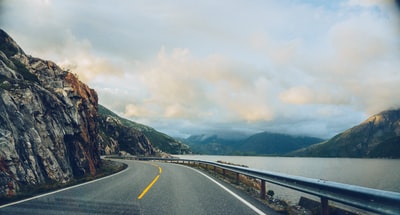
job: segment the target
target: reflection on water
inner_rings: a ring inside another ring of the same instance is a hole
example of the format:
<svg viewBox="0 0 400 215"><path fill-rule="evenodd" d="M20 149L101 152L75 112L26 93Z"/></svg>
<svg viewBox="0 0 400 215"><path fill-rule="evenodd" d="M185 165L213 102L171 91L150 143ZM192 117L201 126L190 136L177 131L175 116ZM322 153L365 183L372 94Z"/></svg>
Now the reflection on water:
<svg viewBox="0 0 400 215"><path fill-rule="evenodd" d="M234 163L246 165L251 168L268 171L284 173L294 175L327 180L378 189L391 191L400 192L400 159L363 159L341 158L299 158L277 157L264 157L242 156L219 156L197 155L179 155L179 157L189 159L196 159L212 161L222 160ZM267 185L269 189L275 190L278 197L297 203L300 196L300 193L287 189L272 185Z"/></svg>

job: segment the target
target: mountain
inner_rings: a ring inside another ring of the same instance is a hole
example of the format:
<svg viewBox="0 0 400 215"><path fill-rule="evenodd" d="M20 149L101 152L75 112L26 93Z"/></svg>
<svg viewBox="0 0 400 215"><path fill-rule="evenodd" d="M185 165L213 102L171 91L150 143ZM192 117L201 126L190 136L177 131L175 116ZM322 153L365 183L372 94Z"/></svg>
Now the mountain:
<svg viewBox="0 0 400 215"><path fill-rule="evenodd" d="M54 63L27 55L7 33L0 29L0 192L0 198L8 196L15 196L27 188L49 184L65 184L81 177L94 176L103 168L100 155L125 151L134 155L159 156L162 152L150 143L165 144L161 148L168 152L189 152L188 148L166 135L158 132L151 128L120 118L115 114L99 105L97 93L79 80L75 75L62 69Z"/></svg>
<svg viewBox="0 0 400 215"><path fill-rule="evenodd" d="M115 146L119 146L120 150L128 152L132 154L155 155L156 149L146 148L147 144L151 144L156 148L164 152L175 154L186 154L191 153L189 146L186 145L163 133L159 132L151 127L134 122L121 117L111 111L103 106L99 104L100 128L100 134L102 138L103 149L102 154L116 153L119 149ZM130 144L130 139L135 139L136 144Z"/></svg>
<svg viewBox="0 0 400 215"><path fill-rule="evenodd" d="M400 158L400 109L395 110L390 110L384 111L369 118L360 124L349 129L335 136L329 140L320 144L316 145L294 152L288 155L295 156L329 157L344 157L367 158L377 158L381 157L388 158Z"/></svg>
<svg viewBox="0 0 400 215"><path fill-rule="evenodd" d="M324 141L321 139L312 137L294 136L283 134L267 132L263 132L239 139L234 139L222 138L217 135L194 135L182 140L186 143L189 144L192 149L193 153L206 154L229 155L235 154L236 155L282 155L294 150L306 147Z"/></svg>
<svg viewBox="0 0 400 215"><path fill-rule="evenodd" d="M100 150L101 154L105 155L114 154L118 154L122 152L126 152L132 155L156 156L156 150L153 146L148 138L141 132L135 129L124 124L118 116L116 116L110 111L99 105L98 114L99 112L98 128L99 126L99 138Z"/></svg>
<svg viewBox="0 0 400 215"><path fill-rule="evenodd" d="M239 140L235 139L231 139L220 137L217 135L207 135L204 134L200 135L193 135L185 139L180 140L189 145L193 153L198 154L222 155L232 154L234 150L234 145L235 147Z"/></svg>
<svg viewBox="0 0 400 215"><path fill-rule="evenodd" d="M86 85L78 80L73 74L63 70L52 62L28 56L7 33L0 29L0 170L0 196L11 196L20 190L22 186L27 185L35 186L40 184L52 182L66 183L77 177L96 174L101 164L100 154L98 150L97 127L97 93Z"/></svg>
<svg viewBox="0 0 400 215"><path fill-rule="evenodd" d="M255 134L249 137L242 143L241 142L240 146L236 149L242 152L252 153L257 154L280 155L286 154L286 153L318 143L322 142L323 140L318 138L305 136L294 136L286 134L273 133L269 132L263 132L261 133Z"/></svg>

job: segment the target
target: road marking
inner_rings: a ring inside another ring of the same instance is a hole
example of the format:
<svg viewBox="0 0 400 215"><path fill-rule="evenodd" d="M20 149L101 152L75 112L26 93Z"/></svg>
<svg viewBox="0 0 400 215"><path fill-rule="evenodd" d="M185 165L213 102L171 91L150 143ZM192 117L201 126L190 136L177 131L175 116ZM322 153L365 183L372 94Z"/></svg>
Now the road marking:
<svg viewBox="0 0 400 215"><path fill-rule="evenodd" d="M137 198L138 200L142 199L154 184L156 183L160 176L162 172L162 168L159 166L155 164L150 164L156 167L158 167L159 171L159 173L157 175L152 181L142 192Z"/></svg>
<svg viewBox="0 0 400 215"><path fill-rule="evenodd" d="M255 212L260 215L267 215L262 211L258 209L258 208L253 205L236 194L229 189L224 186L209 176L200 171L199 170L188 167L186 168L188 168L193 170L199 173L213 182L222 188L230 194L236 198L247 206ZM183 166L185 167L187 166Z"/></svg>
<svg viewBox="0 0 400 215"><path fill-rule="evenodd" d="M43 194L29 198L25 199L15 202L10 203L3 205L0 206L0 208L4 208L10 206L18 204L32 200L46 196L71 189L82 186L92 183L118 175L128 170L129 169L129 165L127 168L119 172L97 179L80 184L68 187L58 190Z"/></svg>

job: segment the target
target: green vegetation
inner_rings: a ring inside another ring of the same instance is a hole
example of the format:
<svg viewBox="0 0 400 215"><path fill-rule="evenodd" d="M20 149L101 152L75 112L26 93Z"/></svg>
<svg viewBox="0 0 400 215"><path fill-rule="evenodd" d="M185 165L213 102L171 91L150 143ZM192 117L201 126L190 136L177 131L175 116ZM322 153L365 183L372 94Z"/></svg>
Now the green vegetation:
<svg viewBox="0 0 400 215"><path fill-rule="evenodd" d="M98 109L99 115L107 116L111 116L121 121L122 124L128 127L133 128L143 133L150 141L155 147L163 151L168 153L175 154L189 153L190 151L189 147L179 142L173 138L163 133L159 132L152 128L148 126L134 122L119 116L113 112L101 105L100 104Z"/></svg>
<svg viewBox="0 0 400 215"><path fill-rule="evenodd" d="M376 147L370 147L370 143L367 141L367 137L371 135L368 130L362 130L357 132L350 132L350 131L337 135L331 139L321 144L310 147L292 154L296 156L324 157L346 157L369 158L400 158L400 137L396 137L394 133L390 132L383 133L378 139L378 137L373 141L377 141Z"/></svg>
<svg viewBox="0 0 400 215"><path fill-rule="evenodd" d="M400 128L400 109L395 110L390 110L384 111L367 119L366 121L335 136L326 142L293 152L288 155L292 156L323 157L343 157L366 158L400 158L400 137L397 133Z"/></svg>
<svg viewBox="0 0 400 215"><path fill-rule="evenodd" d="M0 83L4 82L5 81L9 79L5 76L1 74L0 75Z"/></svg>
<svg viewBox="0 0 400 215"><path fill-rule="evenodd" d="M268 190L267 193L267 197L268 195L271 199L275 194L276 193L272 190Z"/></svg>
<svg viewBox="0 0 400 215"><path fill-rule="evenodd" d="M251 156L261 156L259 155L277 156L285 154L289 152L315 144L324 141L321 139L312 137L296 136L292 136L284 134L266 132L262 132L240 139L231 140L219 137L215 135L209 137L199 136L192 136L184 140L182 140L192 148L193 153L202 154L228 155Z"/></svg>
<svg viewBox="0 0 400 215"><path fill-rule="evenodd" d="M11 59L13 63L15 66L15 70L25 78L23 79L30 82L34 82L39 83L39 82L38 78L27 69L25 65L18 60L14 59Z"/></svg>
<svg viewBox="0 0 400 215"><path fill-rule="evenodd" d="M272 155L280 155L302 148L318 143L322 142L323 140L318 138L301 136L294 136L283 134L267 132L264 132L253 135L246 139L244 143L240 145L239 150L246 152L257 152L257 154Z"/></svg>
<svg viewBox="0 0 400 215"><path fill-rule="evenodd" d="M5 76L0 74L0 89L4 89L7 90L11 89L11 85L9 82L5 82L9 80L10 79Z"/></svg>
<svg viewBox="0 0 400 215"><path fill-rule="evenodd" d="M373 157L395 158L400 158L400 138L398 135L397 137L393 137L388 139L384 141L373 149L370 153L370 156Z"/></svg>

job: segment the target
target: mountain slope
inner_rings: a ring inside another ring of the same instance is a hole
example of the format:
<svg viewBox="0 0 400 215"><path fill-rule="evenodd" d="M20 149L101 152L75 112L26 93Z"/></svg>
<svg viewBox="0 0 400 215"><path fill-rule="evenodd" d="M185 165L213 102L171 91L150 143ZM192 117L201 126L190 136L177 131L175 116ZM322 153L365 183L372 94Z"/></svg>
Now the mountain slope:
<svg viewBox="0 0 400 215"><path fill-rule="evenodd" d="M266 132L262 132L240 139L230 139L218 137L218 135L193 135L183 141L190 145L194 153L205 154L230 155L230 154L243 155L282 155L294 150L306 147L323 141L322 139L310 137L293 136L284 134Z"/></svg>
<svg viewBox="0 0 400 215"><path fill-rule="evenodd" d="M114 123L119 123L120 127L119 132L124 131L128 131L132 133L138 132L143 133L150 143L155 147L161 150L161 151L173 154L184 154L191 153L190 148L186 145L163 133L159 132L151 127L140 124L126 119L118 116L118 115L101 105L99 105L99 114L103 121L107 121L106 118L109 117L109 122L114 121ZM125 138L121 136L119 139L122 144L120 149L131 153L132 151L128 150L127 144L124 144Z"/></svg>
<svg viewBox="0 0 400 215"><path fill-rule="evenodd" d="M244 152L258 154L278 155L282 155L295 150L306 147L310 146L310 145L322 142L323 140L318 138L302 136L295 136L284 134L275 133L267 132L263 132L251 136L244 141L237 149L238 150Z"/></svg>
<svg viewBox="0 0 400 215"><path fill-rule="evenodd" d="M368 157L379 157L400 158L400 109L395 110L390 110L384 111L369 118L360 124L349 129L344 132L337 135L326 142L289 154L295 156L307 156L330 157L355 157L359 158Z"/></svg>
<svg viewBox="0 0 400 215"><path fill-rule="evenodd" d="M193 135L185 139L182 139L183 142L187 143L190 147L193 153L198 154L223 155L232 154L234 151L234 146L237 144L238 140L233 140L219 137L218 135Z"/></svg>
<svg viewBox="0 0 400 215"><path fill-rule="evenodd" d="M122 151L127 152L133 155L156 156L156 150L146 136L141 132L131 127L126 126L121 122L120 118L110 111L106 110L103 106L99 105L99 115L98 119L99 135L99 141L101 154L105 155L122 153Z"/></svg>

